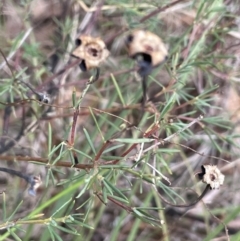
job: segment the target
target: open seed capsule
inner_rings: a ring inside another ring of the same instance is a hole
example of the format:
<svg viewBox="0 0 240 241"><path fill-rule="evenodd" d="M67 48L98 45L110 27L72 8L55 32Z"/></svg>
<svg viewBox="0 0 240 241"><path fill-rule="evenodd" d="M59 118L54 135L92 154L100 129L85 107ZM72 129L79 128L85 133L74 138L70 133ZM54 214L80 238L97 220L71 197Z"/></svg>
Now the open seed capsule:
<svg viewBox="0 0 240 241"><path fill-rule="evenodd" d="M151 72L152 68L156 67L162 63L166 60L168 56L168 52L166 47L161 38L155 34L151 32L143 30L133 30L128 36L126 40L127 50L128 48L128 53L131 58L136 59L140 68L139 73L141 75L147 75Z"/></svg>
<svg viewBox="0 0 240 241"><path fill-rule="evenodd" d="M81 35L83 36L78 37L75 42L77 47L76 48L72 53L72 56L78 58L82 59L82 61L79 65L82 71L87 71L94 68L98 68L101 62L102 62L109 56L109 52L106 47L105 43L99 38L94 38L90 36L85 35Z"/></svg>

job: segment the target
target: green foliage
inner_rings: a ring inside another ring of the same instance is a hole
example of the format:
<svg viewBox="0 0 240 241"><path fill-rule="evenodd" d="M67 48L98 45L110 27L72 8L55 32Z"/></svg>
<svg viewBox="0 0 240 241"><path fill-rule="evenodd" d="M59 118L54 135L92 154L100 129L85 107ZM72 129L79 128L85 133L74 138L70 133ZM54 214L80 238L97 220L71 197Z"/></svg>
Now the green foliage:
<svg viewBox="0 0 240 241"><path fill-rule="evenodd" d="M119 16L127 29L140 28L148 29L160 35L169 46L169 60L152 72L148 79L148 92L150 99L144 108L141 106L142 90L140 82L135 78L132 61L122 49L112 53L107 63L101 67L101 79L92 84L90 75L85 79L77 66L67 67L71 46L76 35L75 20L81 25L82 11L72 12L73 18L70 13L63 19L56 15L51 18L57 28L54 40L56 45L51 51L59 58L54 74L42 63L51 58L45 55L30 28L30 19L24 21L26 32L20 32L13 38L7 41L10 45L1 47L3 57L0 64L1 77L0 94L0 106L3 130L0 153L1 160L11 161L15 168L28 172L27 167L33 164L35 174L42 173L43 184L35 198L26 197L21 192L15 202L11 202L10 184L6 185L1 195L2 215L0 240L12 239L17 240L95 240L96 230L103 230L102 236L111 240L173 240L177 233L170 234L173 227L178 220L172 223L167 213L172 208L164 200L174 205L192 203L205 184L197 184L196 174L203 164L217 164L220 168L239 157L238 134L232 130L235 124L223 100L219 101L222 81L228 74L229 82L238 77L229 72L228 60L234 58L234 53L227 51L232 42L227 43L231 26L227 20L231 17L224 2L219 0L211 1L187 1L183 3L170 1L136 1L105 1L100 15L95 15L94 30L105 39L119 31L119 22L115 20L114 14ZM207 228L200 236L200 240L208 240L225 235L226 225L240 213L239 207L233 206L227 214L224 201L204 211L208 214L201 214ZM191 10L193 14L192 21L188 20L187 27L182 24L181 30L175 29L176 33L170 33L167 27L174 28L172 20L165 17L175 5L181 10L171 10L178 16ZM37 99L45 90L51 97L51 103L40 103ZM141 19L153 11L165 6L166 13L161 11L140 23ZM125 35L126 30L121 36L117 35L108 47L113 49L120 37ZM29 3L21 1L24 17L28 12ZM211 216L221 206L217 214L224 215L223 221ZM213 229L207 218L212 218L217 226ZM110 17L114 20L106 24L106 16ZM18 146L27 151L18 154ZM35 233L36 225L42 231ZM79 7L81 0L73 3ZM231 181L226 177L226 187ZM233 235L237 240L239 232ZM123 237L118 236L125 230ZM0 23L5 24L1 18ZM227 89L230 85L225 83Z"/></svg>

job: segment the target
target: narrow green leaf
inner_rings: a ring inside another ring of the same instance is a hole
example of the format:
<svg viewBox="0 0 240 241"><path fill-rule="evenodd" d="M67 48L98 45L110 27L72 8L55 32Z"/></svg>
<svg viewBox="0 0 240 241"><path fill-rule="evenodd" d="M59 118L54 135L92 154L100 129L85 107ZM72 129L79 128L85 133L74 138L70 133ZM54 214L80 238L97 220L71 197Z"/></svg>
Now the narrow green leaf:
<svg viewBox="0 0 240 241"><path fill-rule="evenodd" d="M8 220L11 220L14 216L22 204L23 202L23 200L21 200L15 209L12 213L8 218Z"/></svg>
<svg viewBox="0 0 240 241"><path fill-rule="evenodd" d="M126 143L132 144L139 143L147 143L155 141L153 140L155 139L143 138L136 139L126 138L117 138L119 139L114 139L114 141Z"/></svg>
<svg viewBox="0 0 240 241"><path fill-rule="evenodd" d="M103 201L106 205L108 201L107 196L107 191L105 186L103 184L102 193Z"/></svg>
<svg viewBox="0 0 240 241"><path fill-rule="evenodd" d="M28 68L29 67L24 67L24 68L19 70L16 74L15 79L17 79L23 75L21 74L24 74Z"/></svg>
<svg viewBox="0 0 240 241"><path fill-rule="evenodd" d="M64 204L57 209L51 216L52 217L53 217L61 210L67 205L68 205L68 203L72 201L72 199L71 197L68 201L64 202Z"/></svg>
<svg viewBox="0 0 240 241"><path fill-rule="evenodd" d="M50 175L51 169L48 169L46 177L45 186L48 187Z"/></svg>
<svg viewBox="0 0 240 241"><path fill-rule="evenodd" d="M111 75L111 79L112 79L118 94L121 101L124 107L126 105L125 102L125 101L123 97L119 86L114 76L113 75L112 73Z"/></svg>
<svg viewBox="0 0 240 241"><path fill-rule="evenodd" d="M174 92L170 99L166 102L168 103L166 104L161 112L161 117L162 119L165 115L167 113L171 110L174 105L176 101L176 97L177 97L176 93Z"/></svg>
<svg viewBox="0 0 240 241"><path fill-rule="evenodd" d="M139 165L145 158L145 156L141 157L138 161L135 161L133 165L132 164L131 169L133 169Z"/></svg>
<svg viewBox="0 0 240 241"><path fill-rule="evenodd" d="M82 92L82 94L78 101L76 105L76 107L77 109L80 105L85 95L90 87L90 84L87 84L86 87Z"/></svg>
<svg viewBox="0 0 240 241"><path fill-rule="evenodd" d="M213 138L212 139L211 133L213 133L209 128L205 127L205 131L209 138L210 138L211 142L220 153L222 152L222 149L221 148Z"/></svg>
<svg viewBox="0 0 240 241"><path fill-rule="evenodd" d="M136 208L132 208L133 212L138 216L142 217L146 215L141 214L143 213L141 212L137 209Z"/></svg>
<svg viewBox="0 0 240 241"><path fill-rule="evenodd" d="M171 154L180 152L180 150L171 148L167 149L168 148L160 148L156 150L155 149L155 153L164 153Z"/></svg>
<svg viewBox="0 0 240 241"><path fill-rule="evenodd" d="M57 146L53 146L53 149L51 149L48 155L48 156L50 159L52 155L61 147L62 143L61 143Z"/></svg>
<svg viewBox="0 0 240 241"><path fill-rule="evenodd" d="M112 156L102 156L100 157L104 160L122 160L123 158L124 157Z"/></svg>
<svg viewBox="0 0 240 241"><path fill-rule="evenodd" d="M83 220L85 222L89 216L90 211L94 201L94 199L90 199L89 203L88 204L87 211L85 212L85 216Z"/></svg>
<svg viewBox="0 0 240 241"><path fill-rule="evenodd" d="M119 169L117 168L122 169L129 168L129 166L125 165L101 165L101 167L100 165L101 169Z"/></svg>
<svg viewBox="0 0 240 241"><path fill-rule="evenodd" d="M72 177L65 180L63 180L57 183L57 185L61 185L65 184L69 182L72 182L76 180L80 180L80 179L84 180L83 177L84 177L88 174L84 171L83 171L77 175L73 176Z"/></svg>
<svg viewBox="0 0 240 241"><path fill-rule="evenodd" d="M51 151L52 143L52 131L51 124L49 121L48 126L48 153L52 152Z"/></svg>
<svg viewBox="0 0 240 241"><path fill-rule="evenodd" d="M22 241L22 239L18 237L14 231L12 231L11 227L10 229L9 227L8 232L10 232L12 236L13 236L16 241Z"/></svg>
<svg viewBox="0 0 240 241"><path fill-rule="evenodd" d="M92 196L90 197L78 207L75 209L78 210L80 209L89 202L94 196ZM75 214L77 213L71 215L74 217L74 218L79 215L84 215L82 214Z"/></svg>
<svg viewBox="0 0 240 241"><path fill-rule="evenodd" d="M76 231L78 230L73 231L69 229L65 228L61 226L57 225L56 228L64 232L78 236L80 236L80 234Z"/></svg>
<svg viewBox="0 0 240 241"><path fill-rule="evenodd" d="M72 165L75 165L76 163L73 153L71 150L68 150L68 152Z"/></svg>
<svg viewBox="0 0 240 241"><path fill-rule="evenodd" d="M58 241L63 241L61 237L52 229L52 231L54 235Z"/></svg>
<svg viewBox="0 0 240 241"><path fill-rule="evenodd" d="M53 174L53 169L51 169L50 175L52 183L52 185L55 185L55 176Z"/></svg>
<svg viewBox="0 0 240 241"><path fill-rule="evenodd" d="M74 224L76 224L83 227L87 227L86 228L94 230L94 227L91 226L83 222L76 220L74 220Z"/></svg>
<svg viewBox="0 0 240 241"><path fill-rule="evenodd" d="M166 169L167 169L168 173L172 175L172 173L171 169L170 169L168 164L166 163L165 158L162 157L162 155L156 155L156 156L161 162Z"/></svg>
<svg viewBox="0 0 240 241"><path fill-rule="evenodd" d="M5 192L2 192L3 201L2 205L3 209L3 221L7 220L6 219L6 196Z"/></svg>
<svg viewBox="0 0 240 241"><path fill-rule="evenodd" d="M171 188L168 187L160 181L159 180L158 184L161 189L167 194L165 195L168 195L173 202L174 203L176 203L176 199L175 201L176 198L173 197L173 195L177 197L185 203L185 200L177 193Z"/></svg>
<svg viewBox="0 0 240 241"><path fill-rule="evenodd" d="M96 151L90 137L86 129L84 127L83 130L87 139L88 142L94 154L96 155Z"/></svg>
<svg viewBox="0 0 240 241"><path fill-rule="evenodd" d="M53 233L52 226L48 225L47 226L48 230L51 237L51 240L54 241L55 241L55 238Z"/></svg>
<svg viewBox="0 0 240 241"><path fill-rule="evenodd" d="M63 152L64 144L62 144L60 149L59 156L58 154L57 158L54 159L52 163L52 165L55 165L68 151L69 150L64 150Z"/></svg>
<svg viewBox="0 0 240 241"><path fill-rule="evenodd" d="M2 89L1 93L0 91L0 96L2 96L5 92L9 91L9 90L8 86L3 86Z"/></svg>
<svg viewBox="0 0 240 241"><path fill-rule="evenodd" d="M113 197L112 198L124 203L129 204L129 201L122 198L118 196L108 194L109 197Z"/></svg>
<svg viewBox="0 0 240 241"><path fill-rule="evenodd" d="M73 149L74 151L84 156L90 160L92 160L92 157L87 154L83 152L78 149Z"/></svg>
<svg viewBox="0 0 240 241"><path fill-rule="evenodd" d="M107 183L105 179L102 180L102 181L104 185L104 186L112 196L113 194L113 192L111 186L108 185L108 181Z"/></svg>
<svg viewBox="0 0 240 241"><path fill-rule="evenodd" d="M152 207L133 207L137 210L163 210L166 208Z"/></svg>
<svg viewBox="0 0 240 241"><path fill-rule="evenodd" d="M104 154L108 152L110 152L124 146L124 144L118 144L120 145L116 145L108 148L103 151L103 155Z"/></svg>
<svg viewBox="0 0 240 241"><path fill-rule="evenodd" d="M117 188L113 185L106 179L104 179L104 180L113 191L118 194L123 198L128 201L128 198Z"/></svg>
<svg viewBox="0 0 240 241"><path fill-rule="evenodd" d="M85 178L84 181L86 184L79 194L76 198L78 198L85 193L86 190L90 187L91 187L92 183L94 183L97 177L97 173L95 174L88 177L90 178Z"/></svg>
<svg viewBox="0 0 240 241"><path fill-rule="evenodd" d="M144 218L145 220L152 221L159 223L159 220L155 218L151 215L150 215L142 210L138 209L137 210L134 206L132 209L135 214L141 218Z"/></svg>
<svg viewBox="0 0 240 241"><path fill-rule="evenodd" d="M102 133L101 128L100 128L95 116L93 112L91 107L89 107L90 112L95 123L100 134L102 138L103 142L105 142L105 139Z"/></svg>

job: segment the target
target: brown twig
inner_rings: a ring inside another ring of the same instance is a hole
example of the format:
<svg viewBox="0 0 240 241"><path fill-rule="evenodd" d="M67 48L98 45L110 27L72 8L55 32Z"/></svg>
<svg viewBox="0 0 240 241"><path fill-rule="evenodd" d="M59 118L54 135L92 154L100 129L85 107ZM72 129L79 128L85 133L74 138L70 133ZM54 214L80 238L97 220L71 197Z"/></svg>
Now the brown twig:
<svg viewBox="0 0 240 241"><path fill-rule="evenodd" d="M156 132L158 128L156 128L156 124L158 126L156 123L148 132L144 133L143 134L144 137L146 138L150 137L153 133L155 130ZM134 149L138 144L139 143L135 143L131 145L121 156L122 157L124 157ZM103 164L107 165L112 164L114 165L118 163L119 161L120 160L116 160L112 161L109 161Z"/></svg>
<svg viewBox="0 0 240 241"><path fill-rule="evenodd" d="M22 156L1 156L0 154L0 160L5 161L19 161L30 162L34 162L44 164L49 166L52 164L49 164L49 159L45 158L34 157ZM72 163L65 161L59 161L54 164L54 166L61 167L73 168L72 167L79 169L89 169L93 168L93 164L79 164L73 165Z"/></svg>
<svg viewBox="0 0 240 241"><path fill-rule="evenodd" d="M12 75L13 79L15 79L15 76L9 63L2 50L1 49L0 47L0 52L4 59Z"/></svg>
<svg viewBox="0 0 240 241"><path fill-rule="evenodd" d="M74 143L76 128L77 121L79 114L79 107L77 107L74 112L73 117L73 121L72 125L70 139L70 143L69 143L72 147L74 144Z"/></svg>
<svg viewBox="0 0 240 241"><path fill-rule="evenodd" d="M102 146L95 157L94 162L96 163L99 159L104 151L109 145L111 142L111 140L107 140Z"/></svg>
<svg viewBox="0 0 240 241"><path fill-rule="evenodd" d="M127 212L132 213L133 211L131 207L124 204L111 197L108 196L107 198L115 204L125 209Z"/></svg>
<svg viewBox="0 0 240 241"><path fill-rule="evenodd" d="M129 110L140 109L140 104L132 104L134 105L125 106L115 107L103 110L91 107L92 110L98 113L110 115L111 116L120 119L125 123L129 125L133 125L127 120L126 120L123 118L113 114L115 112L123 111L125 110ZM63 114L50 116L46 116L41 119L42 120L49 120L59 118L69 117L72 116L72 113L67 113ZM90 113L90 111L88 110L84 110L86 111L81 111L79 114L79 116L89 115ZM51 105L52 107L69 109L73 107L59 107ZM88 107L83 107L82 105L81 109L88 109L90 108Z"/></svg>

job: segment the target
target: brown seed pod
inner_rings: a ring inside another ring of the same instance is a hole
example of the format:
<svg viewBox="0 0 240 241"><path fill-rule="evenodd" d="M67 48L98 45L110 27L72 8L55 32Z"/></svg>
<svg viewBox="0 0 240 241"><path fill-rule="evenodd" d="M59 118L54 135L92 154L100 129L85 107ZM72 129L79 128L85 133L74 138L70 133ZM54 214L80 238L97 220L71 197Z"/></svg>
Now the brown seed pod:
<svg viewBox="0 0 240 241"><path fill-rule="evenodd" d="M201 165L202 171L202 172L198 174L199 179L203 182L209 185L210 185L211 189L218 189L222 184L223 186L224 179L225 177L220 171L217 167L216 165L203 165L202 167Z"/></svg>
<svg viewBox="0 0 240 241"><path fill-rule="evenodd" d="M106 47L105 43L99 38L94 38L90 36L85 35L81 35L83 36L78 37L75 42L77 47L72 53L72 56L78 58L82 59L82 61L79 66L82 71L87 71L94 68L98 68L101 62L102 62L109 56L109 52Z"/></svg>
<svg viewBox="0 0 240 241"><path fill-rule="evenodd" d="M151 71L153 67L156 67L162 63L166 60L168 56L168 52L166 47L161 38L153 33L148 31L142 30L135 30L129 34L126 40L126 43L128 51L130 57L137 60L140 68L139 73L140 75L144 76L148 75Z"/></svg>

